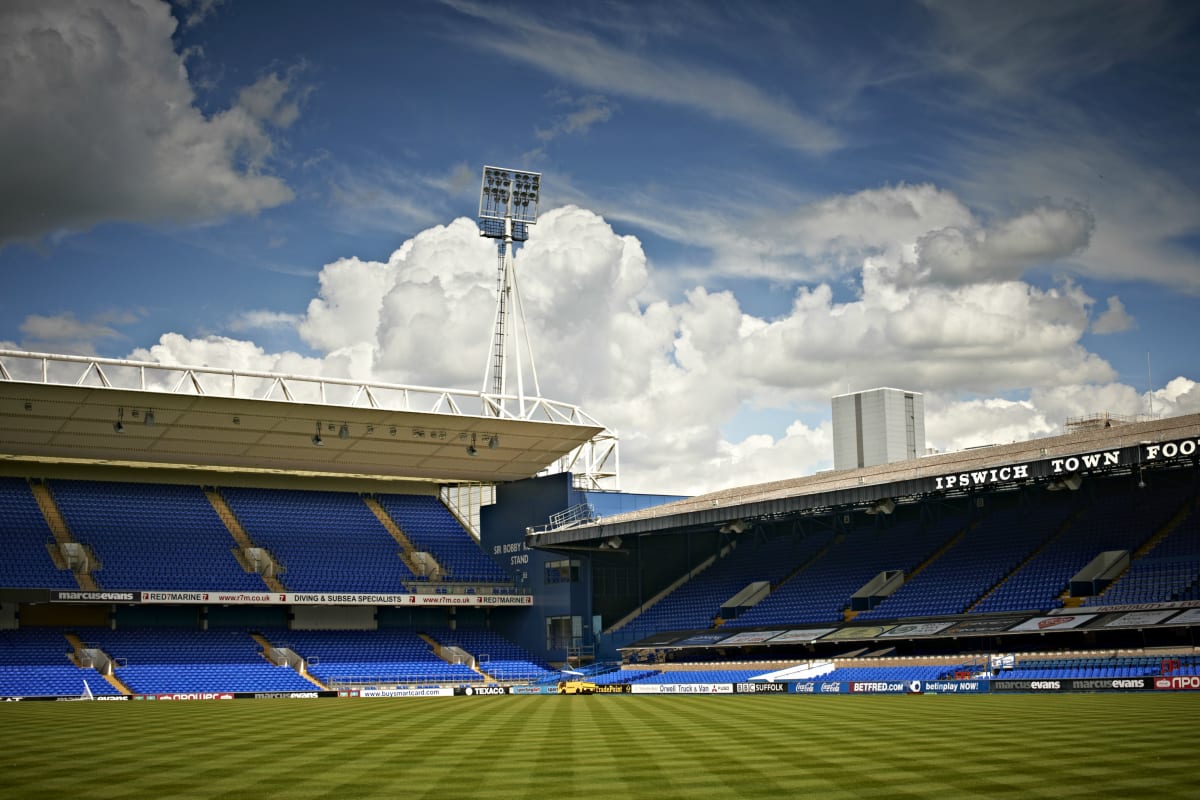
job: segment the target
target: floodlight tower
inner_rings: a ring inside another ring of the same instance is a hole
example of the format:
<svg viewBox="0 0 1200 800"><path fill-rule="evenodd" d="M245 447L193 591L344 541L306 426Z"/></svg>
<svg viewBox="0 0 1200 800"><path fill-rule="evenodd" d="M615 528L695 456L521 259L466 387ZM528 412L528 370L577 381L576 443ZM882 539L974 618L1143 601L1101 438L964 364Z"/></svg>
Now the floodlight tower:
<svg viewBox="0 0 1200 800"><path fill-rule="evenodd" d="M537 222L541 173L485 166L483 170L479 214L480 235L497 240L498 256L497 281L497 300L493 339L484 374L482 392L494 394L497 405L489 410L496 416L501 416L507 387L506 360L510 346L516 358L517 393L523 414L525 397L521 355L523 345L532 378L534 396L541 396L514 264L513 243L527 241L529 226ZM509 336L509 318L515 309L513 336Z"/></svg>

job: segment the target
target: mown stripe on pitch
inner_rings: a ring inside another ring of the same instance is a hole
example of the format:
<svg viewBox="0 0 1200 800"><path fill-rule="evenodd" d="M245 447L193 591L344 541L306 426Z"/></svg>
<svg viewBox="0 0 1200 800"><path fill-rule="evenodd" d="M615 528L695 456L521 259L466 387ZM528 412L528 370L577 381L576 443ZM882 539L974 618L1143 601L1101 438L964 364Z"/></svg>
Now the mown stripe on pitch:
<svg viewBox="0 0 1200 800"><path fill-rule="evenodd" d="M829 797L992 795L1043 797L1120 796L1195 797L1200 695L927 697L534 697L380 700L136 703L0 704L0 796L59 798L77 793L81 774L100 795L117 799L152 796L289 798L486 796L497 798L588 792L595 796L726 797L795 794Z"/></svg>

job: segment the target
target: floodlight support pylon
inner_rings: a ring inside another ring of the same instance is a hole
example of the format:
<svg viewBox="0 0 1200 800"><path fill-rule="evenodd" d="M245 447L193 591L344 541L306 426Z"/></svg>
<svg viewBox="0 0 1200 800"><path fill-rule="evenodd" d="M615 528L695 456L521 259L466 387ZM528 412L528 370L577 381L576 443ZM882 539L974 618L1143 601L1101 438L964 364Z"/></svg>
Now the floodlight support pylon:
<svg viewBox="0 0 1200 800"><path fill-rule="evenodd" d="M497 296L490 353L486 361L481 392L487 392L489 388L502 406L507 395L508 377L507 363L511 354L516 361L517 400L522 409L526 404L525 381L523 358L528 359L534 397L540 396L541 391L534 360L531 339L516 276L514 245L515 229L514 210L519 218L523 239L528 226L536 222L540 174L485 167L480 210L481 223L485 223L480 235L498 239ZM502 233L484 222L502 222Z"/></svg>
<svg viewBox="0 0 1200 800"><path fill-rule="evenodd" d="M525 333L523 339L526 355L528 359L530 376L533 384L533 397L541 397L540 385L532 350L531 338L528 334L527 320L521 294L519 290L517 274L515 269L510 269L510 278L513 291L512 296L515 301L517 315L520 321L521 330ZM521 337L518 337L517 346L513 349L516 360L519 405L523 414L526 404L526 399L523 380L524 372L521 355Z"/></svg>

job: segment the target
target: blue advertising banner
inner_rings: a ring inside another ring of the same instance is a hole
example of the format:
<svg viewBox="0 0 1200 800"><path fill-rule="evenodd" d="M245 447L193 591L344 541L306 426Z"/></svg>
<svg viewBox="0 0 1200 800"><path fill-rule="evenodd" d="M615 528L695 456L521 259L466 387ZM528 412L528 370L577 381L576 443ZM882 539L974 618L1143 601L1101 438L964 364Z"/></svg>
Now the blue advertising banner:
<svg viewBox="0 0 1200 800"><path fill-rule="evenodd" d="M922 682L922 692L930 694L952 694L975 693L990 693L990 681L983 680L951 681L936 680Z"/></svg>

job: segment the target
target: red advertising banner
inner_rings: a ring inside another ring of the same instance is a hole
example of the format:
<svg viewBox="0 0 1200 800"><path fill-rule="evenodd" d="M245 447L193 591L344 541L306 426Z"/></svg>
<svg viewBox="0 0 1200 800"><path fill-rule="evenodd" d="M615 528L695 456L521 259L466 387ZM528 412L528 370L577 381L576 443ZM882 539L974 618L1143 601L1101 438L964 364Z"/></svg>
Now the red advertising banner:
<svg viewBox="0 0 1200 800"><path fill-rule="evenodd" d="M130 593L134 598L130 601L146 604L210 604L233 605L381 605L404 606L532 606L532 596L525 594L490 595L482 594L361 593L249 592L199 591L143 591Z"/></svg>

